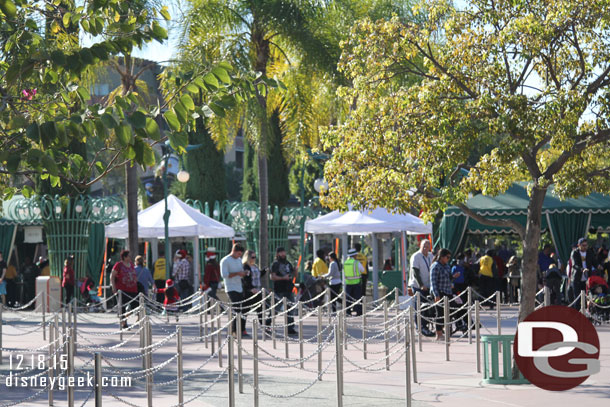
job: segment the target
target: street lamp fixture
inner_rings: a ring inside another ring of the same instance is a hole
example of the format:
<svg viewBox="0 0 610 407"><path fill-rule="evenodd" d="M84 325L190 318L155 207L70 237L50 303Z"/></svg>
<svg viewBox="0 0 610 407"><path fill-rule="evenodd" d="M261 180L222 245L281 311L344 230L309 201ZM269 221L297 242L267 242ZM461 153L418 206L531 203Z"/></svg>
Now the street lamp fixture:
<svg viewBox="0 0 610 407"><path fill-rule="evenodd" d="M320 193L328 190L328 183L323 178L319 178L314 181L314 188L316 192Z"/></svg>
<svg viewBox="0 0 610 407"><path fill-rule="evenodd" d="M190 174L185 170L183 169L179 171L177 175L177 180L182 183L185 183L189 181L190 177Z"/></svg>

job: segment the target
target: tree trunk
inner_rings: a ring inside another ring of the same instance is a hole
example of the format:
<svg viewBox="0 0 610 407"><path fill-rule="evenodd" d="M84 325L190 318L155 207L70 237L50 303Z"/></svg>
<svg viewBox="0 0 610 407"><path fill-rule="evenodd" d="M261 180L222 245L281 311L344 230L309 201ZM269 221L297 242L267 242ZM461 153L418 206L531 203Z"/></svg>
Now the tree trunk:
<svg viewBox="0 0 610 407"><path fill-rule="evenodd" d="M258 156L259 194L260 212L259 244L259 253L260 265L263 269L269 265L268 225L267 211L268 207L268 184L267 161L267 157L260 153L259 151Z"/></svg>
<svg viewBox="0 0 610 407"><path fill-rule="evenodd" d="M522 277L521 284L521 299L519 311L519 321L523 321L535 308L535 296L537 289L537 273L538 249L540 242L541 230L542 208L547 189L536 186L533 187L527 215L525 236L523 242Z"/></svg>
<svg viewBox="0 0 610 407"><path fill-rule="evenodd" d="M134 259L138 254L138 221L137 217L138 213L138 208L137 195L138 189L137 168L135 164L130 162L125 164L126 176L127 202L128 235L127 248L130 252L132 259Z"/></svg>

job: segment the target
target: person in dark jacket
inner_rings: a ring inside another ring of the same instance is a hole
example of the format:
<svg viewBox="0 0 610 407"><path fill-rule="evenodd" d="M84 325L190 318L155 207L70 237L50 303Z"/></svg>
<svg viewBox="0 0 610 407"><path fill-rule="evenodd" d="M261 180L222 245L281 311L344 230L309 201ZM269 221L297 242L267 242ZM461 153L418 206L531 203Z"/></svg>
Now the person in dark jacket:
<svg viewBox="0 0 610 407"><path fill-rule="evenodd" d="M576 297L580 294L581 290L585 290L588 270L594 270L598 267L597 258L593 250L588 247L588 241L584 238L580 238L578 241L578 247L572 251L570 258L572 266L571 279L571 283L573 291L573 295Z"/></svg>
<svg viewBox="0 0 610 407"><path fill-rule="evenodd" d="M207 262L205 266L204 272L203 285L203 290L205 291L209 289L209 296L217 300L219 300L216 293L219 285L220 279L220 267L216 259L217 256L215 247L209 247L206 254Z"/></svg>

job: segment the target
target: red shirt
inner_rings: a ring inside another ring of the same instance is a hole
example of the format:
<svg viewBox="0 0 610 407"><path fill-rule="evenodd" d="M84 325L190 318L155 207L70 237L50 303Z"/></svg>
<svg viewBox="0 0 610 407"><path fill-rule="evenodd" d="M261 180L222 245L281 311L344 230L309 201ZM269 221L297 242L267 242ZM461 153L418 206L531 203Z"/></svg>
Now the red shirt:
<svg viewBox="0 0 610 407"><path fill-rule="evenodd" d="M173 304L181 299L180 298L180 297L177 289L174 289L174 293L173 296L167 297L169 296L165 295L164 304L165 306ZM165 294L167 288L160 288L162 289L158 289L158 293L163 294Z"/></svg>
<svg viewBox="0 0 610 407"><path fill-rule="evenodd" d="M205 267L204 272L204 289L207 289L210 285L210 283L216 282L220 282L220 268L218 263L212 263L208 262Z"/></svg>
<svg viewBox="0 0 610 407"><path fill-rule="evenodd" d="M137 274L132 263L129 267L124 265L123 262L119 261L114 265L113 270L114 272L116 269L116 274L115 285L118 290L129 293L137 293Z"/></svg>
<svg viewBox="0 0 610 407"><path fill-rule="evenodd" d="M75 278L74 271L72 267L66 265L63 270L62 288L66 286L66 284L70 285L74 285L75 283Z"/></svg>

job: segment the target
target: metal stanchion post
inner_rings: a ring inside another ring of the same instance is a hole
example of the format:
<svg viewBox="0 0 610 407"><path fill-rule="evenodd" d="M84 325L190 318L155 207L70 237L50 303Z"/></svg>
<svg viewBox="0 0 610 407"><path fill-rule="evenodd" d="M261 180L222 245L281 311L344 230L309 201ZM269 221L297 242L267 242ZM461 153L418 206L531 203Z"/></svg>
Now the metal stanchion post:
<svg viewBox="0 0 610 407"><path fill-rule="evenodd" d="M74 345L72 331L71 327L69 331L68 348L68 377L74 376ZM68 407L74 407L74 386L67 386L67 393Z"/></svg>
<svg viewBox="0 0 610 407"><path fill-rule="evenodd" d="M321 381L322 379L322 350L321 346L322 342L322 314L323 310L322 306L318 306L317 313L317 334L318 356L317 360L318 364L318 380Z"/></svg>
<svg viewBox="0 0 610 407"><path fill-rule="evenodd" d="M72 328L73 341L76 348L77 342L77 312L78 302L76 298L73 299L72 312Z"/></svg>
<svg viewBox="0 0 610 407"><path fill-rule="evenodd" d="M204 338L203 339L204 334L203 331L204 327L203 322L203 314L204 316L203 306L201 306L199 312L199 336L200 342L203 342Z"/></svg>
<svg viewBox="0 0 610 407"><path fill-rule="evenodd" d="M469 285L467 288L467 328L468 340L469 344L472 344L472 293L472 289Z"/></svg>
<svg viewBox="0 0 610 407"><path fill-rule="evenodd" d="M204 319L204 333L203 331L204 339L204 345L207 350L208 346L208 314L212 308L208 302L209 301L205 301L205 309L203 310L202 311ZM204 294L204 295L207 300L207 294L208 293Z"/></svg>
<svg viewBox="0 0 610 407"><path fill-rule="evenodd" d="M449 348L451 333L451 325L450 320L449 305L448 298L446 295L443 299L444 301L443 305L444 309L444 323L445 341L445 345L446 361L450 361Z"/></svg>
<svg viewBox="0 0 610 407"><path fill-rule="evenodd" d="M501 297L501 293L498 291L496 291L495 300L496 298L496 302L497 330L497 334L501 336L501 301L500 303Z"/></svg>
<svg viewBox="0 0 610 407"><path fill-rule="evenodd" d="M150 321L150 317L146 316L145 329L147 333L146 337L147 355L147 368L146 383L147 399L147 403L148 407L153 407L153 397L152 393L153 385L153 381L154 377L152 372L150 370L153 364L152 354L152 350L148 348L152 345L153 341L152 336L152 325Z"/></svg>
<svg viewBox="0 0 610 407"><path fill-rule="evenodd" d="M182 327L178 325L177 330L176 344L177 346L177 380L178 402L178 406L183 406L184 401L183 386L183 369L182 338Z"/></svg>
<svg viewBox="0 0 610 407"><path fill-rule="evenodd" d="M211 311L210 320L210 331L209 333L210 337L209 339L211 343L211 353L214 354L215 352L215 340L213 336L212 336L215 329L215 323L216 305L216 300L214 306L210 306L210 313ZM206 333L206 338L205 340L207 345L208 337L208 336Z"/></svg>
<svg viewBox="0 0 610 407"><path fill-rule="evenodd" d="M102 361L100 352L95 352L94 371L94 377L95 383L94 387L95 401L95 407L102 407Z"/></svg>
<svg viewBox="0 0 610 407"><path fill-rule="evenodd" d="M586 313L586 297L585 290L581 290L580 295L580 311L584 316Z"/></svg>
<svg viewBox="0 0 610 407"><path fill-rule="evenodd" d="M475 324L476 346L477 371L479 374L481 371L481 365L480 342L480 304L478 298L475 302Z"/></svg>
<svg viewBox="0 0 610 407"><path fill-rule="evenodd" d="M123 331L122 326L123 326L122 322L123 314L122 316L123 302L122 291L118 289L117 295L118 293L118 299L117 312L119 323L119 330L120 340L122 343L123 337Z"/></svg>
<svg viewBox="0 0 610 407"><path fill-rule="evenodd" d="M64 342L66 337L66 308L64 307L62 307L62 342ZM63 348L64 348L63 354L67 354L66 349L67 351L67 344L64 344Z"/></svg>
<svg viewBox="0 0 610 407"><path fill-rule="evenodd" d="M409 325L410 333L411 353L413 373L413 382L417 383L417 375L416 350L414 345L415 341L415 331L414 322L415 320L413 307L409 307Z"/></svg>
<svg viewBox="0 0 610 407"><path fill-rule="evenodd" d="M341 322L335 324L334 328L336 359L335 358L336 370L337 392L337 406L342 407L343 405L342 377L341 366L342 363L341 358L341 340L340 336ZM341 319L341 316L338 318Z"/></svg>
<svg viewBox="0 0 610 407"><path fill-rule="evenodd" d="M545 286L544 289L544 306L549 306L550 304L550 291L549 287Z"/></svg>
<svg viewBox="0 0 610 407"><path fill-rule="evenodd" d="M221 319L220 306L218 302L217 301L215 307L216 307L217 329L217 337L218 353L218 357L219 367L223 368L222 367L222 360L221 337ZM229 306L228 310L229 320L231 320L230 315L231 317L231 309ZM228 332L230 332L231 328L231 324L229 324L228 328Z"/></svg>
<svg viewBox="0 0 610 407"><path fill-rule="evenodd" d="M243 376L242 353L242 330L243 330L242 326L241 314L237 314L237 337L238 345L237 343L238 361L238 385L239 393L243 395ZM254 336L254 331L253 334Z"/></svg>
<svg viewBox="0 0 610 407"><path fill-rule="evenodd" d="M303 359L304 355L303 332L303 319L302 321L303 315L302 302L299 301L298 304L299 332L298 330L299 344L300 368L303 369L304 367L304 363Z"/></svg>
<svg viewBox="0 0 610 407"><path fill-rule="evenodd" d="M272 335L273 349L276 349L276 335L275 324L276 310L275 297L275 293L273 293L271 297L271 317L272 331Z"/></svg>
<svg viewBox="0 0 610 407"><path fill-rule="evenodd" d="M257 334L258 328L258 323L257 319L254 319L253 324L253 370L254 392L254 407L259 407L259 388L258 365L258 338Z"/></svg>
<svg viewBox="0 0 610 407"><path fill-rule="evenodd" d="M289 356L288 331L288 313L287 298L283 296L282 300L282 304L284 315L284 323L283 332L284 336L285 352L285 356L288 360Z"/></svg>
<svg viewBox="0 0 610 407"><path fill-rule="evenodd" d="M235 407L234 381L234 363L233 356L234 358L233 351L234 353L233 344L233 336L230 332L228 335L228 371L227 369L228 374L229 396L229 407Z"/></svg>
<svg viewBox="0 0 610 407"><path fill-rule="evenodd" d="M43 336L43 341L46 341L46 300L45 302L46 297L46 293L47 292L43 291L41 297L42 318Z"/></svg>
<svg viewBox="0 0 610 407"><path fill-rule="evenodd" d="M52 323L49 330L49 356L48 375L48 379L50 384L53 380L55 367L53 362L57 359L55 355L55 336L54 327ZM53 397L53 390L52 386L49 386L48 397L48 405L52 407L54 402Z"/></svg>
<svg viewBox="0 0 610 407"><path fill-rule="evenodd" d="M385 348L385 360L386 370L390 371L389 350L388 327L388 304L386 300L384 300L384 333L383 333Z"/></svg>
<svg viewBox="0 0 610 407"><path fill-rule="evenodd" d="M329 324L331 324L332 318L332 314L331 309L332 311L332 306L330 302L331 300L331 291L330 287L327 287L326 291L327 303L327 312ZM336 300L334 303L335 309L338 307L337 304Z"/></svg>
<svg viewBox="0 0 610 407"><path fill-rule="evenodd" d="M422 336L422 313L421 306L422 308L421 299L421 294L418 290L416 293L417 319L417 327L418 333L417 337L419 350L421 353L423 349Z"/></svg>
<svg viewBox="0 0 610 407"><path fill-rule="evenodd" d="M365 361L367 358L367 331L366 327L367 323L366 302L366 297L363 297L363 304L362 325L362 330L363 352L363 357Z"/></svg>
<svg viewBox="0 0 610 407"><path fill-rule="evenodd" d="M263 326L261 330L262 341L266 341L266 336L267 316L266 318L267 313L266 300L267 293L265 288L263 287L261 292L262 294L262 322Z"/></svg>
<svg viewBox="0 0 610 407"><path fill-rule="evenodd" d="M401 332L399 319L398 317L400 313L400 309L398 292L398 288L396 286L394 289L394 295L396 311L396 324L397 334L396 339L397 343L400 339L400 336Z"/></svg>
<svg viewBox="0 0 610 407"><path fill-rule="evenodd" d="M409 322L408 324L405 316L404 329L405 353L405 374L406 396L406 406L409 407L411 406L411 379L410 374L411 370L410 363L410 354L412 346L410 339L410 334L411 330L410 326L412 322L412 313L409 316Z"/></svg>

